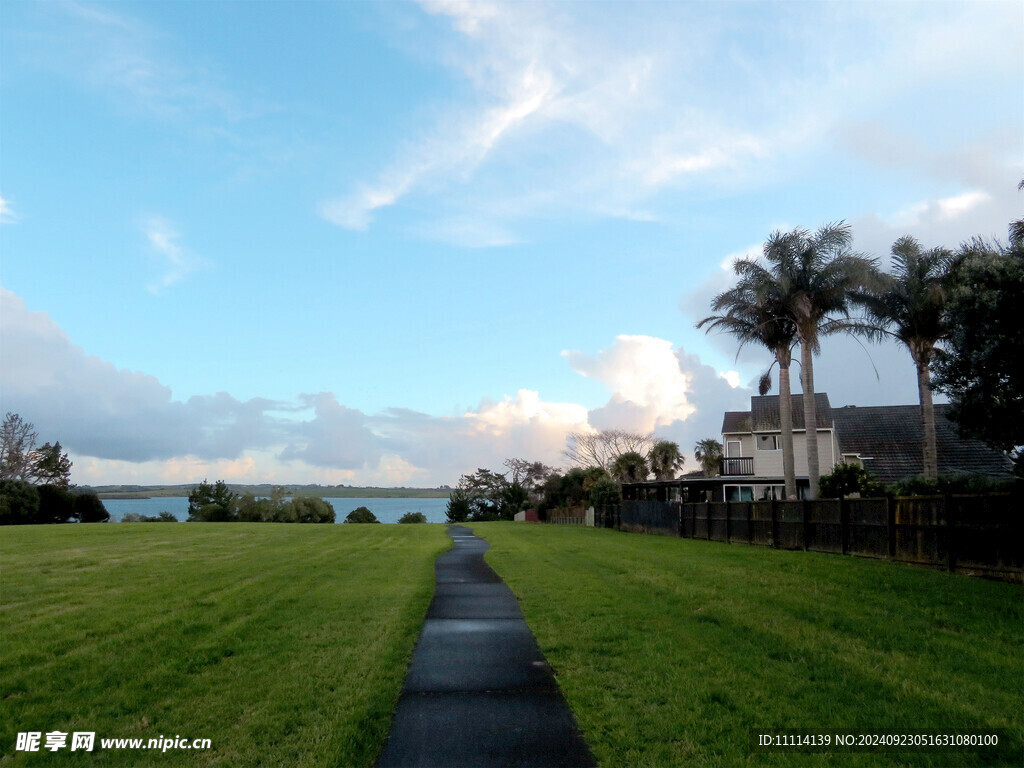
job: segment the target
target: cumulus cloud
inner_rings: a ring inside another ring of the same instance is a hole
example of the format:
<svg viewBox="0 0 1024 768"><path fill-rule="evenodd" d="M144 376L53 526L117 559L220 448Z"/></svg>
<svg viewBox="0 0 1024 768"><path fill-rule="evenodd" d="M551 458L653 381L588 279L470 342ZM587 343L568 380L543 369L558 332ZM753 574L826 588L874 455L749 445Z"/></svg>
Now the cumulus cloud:
<svg viewBox="0 0 1024 768"><path fill-rule="evenodd" d="M746 407L751 390L737 384L735 372L720 372L666 340L647 336L621 336L599 353L565 352L571 370L603 383L610 393L606 404L589 410L579 403L546 401L537 390L523 389L500 400L486 400L456 416L436 416L397 407L373 415L340 403L332 392L299 395L293 403L256 398L243 402L226 393L175 400L170 389L151 376L121 369L83 351L44 313L28 311L22 298L0 288L0 410L16 412L35 424L44 439L61 441L74 458L76 483L189 483L208 476L248 482L302 482L397 485L454 483L460 475L480 467L500 468L506 457L521 457L561 466L568 433L610 428L650 431L679 442L687 453L698 439L719 434L723 411Z"/></svg>
<svg viewBox="0 0 1024 768"><path fill-rule="evenodd" d="M265 414L275 406L270 400L255 399L243 402L223 393L206 397L194 397L185 402L173 400L171 390L152 376L115 367L77 347L46 313L29 311L21 298L0 287L0 410L18 412L38 427L41 434L52 435L75 453L110 459L145 461L192 455L202 458L238 458L245 448L264 446L275 442L275 425Z"/></svg>
<svg viewBox="0 0 1024 768"><path fill-rule="evenodd" d="M703 363L697 355L675 348L670 341L651 336L618 336L611 347L591 356L578 352L563 352L574 370L605 385L612 394L606 404L589 412L589 424L598 429L624 429L640 432L653 432L662 437L678 442L685 454L692 454L693 445L700 439L720 436L723 411L748 408L752 390L739 385L735 372L722 373Z"/></svg>
<svg viewBox="0 0 1024 768"><path fill-rule="evenodd" d="M688 400L689 376L680 366L669 341L647 336L619 335L611 347L591 357L575 350L563 352L573 370L582 375L602 382L612 393L612 399L602 408L591 413L592 422L599 428L621 427L647 433L659 426L686 419L696 410Z"/></svg>

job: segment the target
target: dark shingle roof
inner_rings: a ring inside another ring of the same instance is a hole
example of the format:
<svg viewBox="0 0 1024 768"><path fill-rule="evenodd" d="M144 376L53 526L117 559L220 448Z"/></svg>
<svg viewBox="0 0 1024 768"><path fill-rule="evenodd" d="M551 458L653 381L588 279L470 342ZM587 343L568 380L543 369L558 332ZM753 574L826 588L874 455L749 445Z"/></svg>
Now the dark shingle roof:
<svg viewBox="0 0 1024 768"><path fill-rule="evenodd" d="M856 453L871 459L864 459L864 465L880 482L889 483L920 474L923 470L922 450L923 434L920 418L920 407L916 406L845 407L832 410L841 453ZM1003 476L1012 474L1012 463L1006 455L975 439L959 437L954 423L947 416L950 406L941 404L935 406L937 454L939 474L973 474Z"/></svg>
<svg viewBox="0 0 1024 768"><path fill-rule="evenodd" d="M751 398L751 411L741 412L726 412L723 423L722 434L741 432L741 433L779 431L781 427L779 413L779 395L757 396ZM818 429L829 429L832 425L832 410L826 393L816 393L815 398L817 409L816 416ZM793 429L804 430L803 394L791 395L793 422Z"/></svg>

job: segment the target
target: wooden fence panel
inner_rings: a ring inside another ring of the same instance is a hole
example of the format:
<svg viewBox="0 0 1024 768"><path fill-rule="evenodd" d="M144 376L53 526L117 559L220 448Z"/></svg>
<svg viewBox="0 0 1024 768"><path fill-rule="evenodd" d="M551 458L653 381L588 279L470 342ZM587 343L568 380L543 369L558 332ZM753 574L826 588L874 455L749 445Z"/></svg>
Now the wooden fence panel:
<svg viewBox="0 0 1024 768"><path fill-rule="evenodd" d="M751 516L751 507L754 502L732 502L729 508L729 541L734 542L749 542L749 526L748 522Z"/></svg>
<svg viewBox="0 0 1024 768"><path fill-rule="evenodd" d="M800 501L723 502L689 503L627 500L616 506L602 509L595 514L596 526L717 541L742 542L787 549L802 549L899 560L1024 582L1024 516L1021 512L1019 500L1010 495L998 496L948 496Z"/></svg>
<svg viewBox="0 0 1024 768"><path fill-rule="evenodd" d="M728 502L714 502L706 505L708 516L708 527L707 536L709 540L725 542L727 538Z"/></svg>
<svg viewBox="0 0 1024 768"><path fill-rule="evenodd" d="M995 575L1010 574L1024 570L1024 512L1021 508L1021 502L1010 495L985 497L951 496L947 498L952 507L950 518L953 532L954 565L957 570Z"/></svg>
<svg viewBox="0 0 1024 768"><path fill-rule="evenodd" d="M926 564L945 564L948 560L947 535L945 531L946 519L943 496L923 496L921 497L899 497L895 499L895 546L894 559L908 562Z"/></svg>
<svg viewBox="0 0 1024 768"><path fill-rule="evenodd" d="M888 506L886 498L869 498L867 499L849 499L845 501L848 512L847 554L881 558L889 558L888 523Z"/></svg>
<svg viewBox="0 0 1024 768"><path fill-rule="evenodd" d="M708 520L710 503L694 504L695 513L694 518L693 538L698 539L708 539Z"/></svg>
<svg viewBox="0 0 1024 768"><path fill-rule="evenodd" d="M776 511L776 530L777 534L775 546L782 549L804 549L803 510L803 501L775 501Z"/></svg>
<svg viewBox="0 0 1024 768"><path fill-rule="evenodd" d="M675 502L666 502L639 500L625 500L622 504L621 526L623 530L628 530L674 536L678 536L679 526L679 504Z"/></svg>
<svg viewBox="0 0 1024 768"><path fill-rule="evenodd" d="M804 512L807 516L804 528L806 536L806 547L810 550L822 552L843 553L843 535L842 526L841 503L839 499L821 499L805 502Z"/></svg>
<svg viewBox="0 0 1024 768"><path fill-rule="evenodd" d="M773 511L775 502L769 501L750 502L751 518L751 543L766 546L774 546L773 531Z"/></svg>

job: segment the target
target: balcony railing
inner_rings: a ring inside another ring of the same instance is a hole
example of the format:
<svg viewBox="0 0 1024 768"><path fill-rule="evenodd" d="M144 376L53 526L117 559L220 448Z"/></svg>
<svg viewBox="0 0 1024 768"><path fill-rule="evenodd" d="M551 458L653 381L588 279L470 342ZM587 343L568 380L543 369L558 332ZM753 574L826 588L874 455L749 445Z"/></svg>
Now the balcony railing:
<svg viewBox="0 0 1024 768"><path fill-rule="evenodd" d="M723 476L750 476L754 475L753 457L733 457L729 458L722 458L720 466L720 474Z"/></svg>

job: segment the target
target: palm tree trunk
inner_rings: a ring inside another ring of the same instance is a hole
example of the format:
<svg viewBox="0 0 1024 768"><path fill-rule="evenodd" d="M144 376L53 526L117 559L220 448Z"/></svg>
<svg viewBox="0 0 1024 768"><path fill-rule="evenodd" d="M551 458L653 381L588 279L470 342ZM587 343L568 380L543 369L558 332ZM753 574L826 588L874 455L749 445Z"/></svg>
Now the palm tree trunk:
<svg viewBox="0 0 1024 768"><path fill-rule="evenodd" d="M809 498L813 499L818 497L819 475L819 458L816 423L816 407L813 378L813 358L812 345L806 341L801 341L801 377L803 393L803 405L805 429L805 438L808 467L809 489Z"/></svg>
<svg viewBox="0 0 1024 768"><path fill-rule="evenodd" d="M933 480L937 478L937 452L935 420L932 393L930 385L930 373L927 363L917 363L919 396L923 434L923 473L926 479Z"/></svg>
<svg viewBox="0 0 1024 768"><path fill-rule="evenodd" d="M785 483L785 499L795 499L797 494L796 488L792 414L791 388L789 362L784 365L780 362L779 387L780 396L779 405L783 464Z"/></svg>

